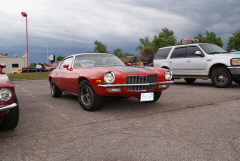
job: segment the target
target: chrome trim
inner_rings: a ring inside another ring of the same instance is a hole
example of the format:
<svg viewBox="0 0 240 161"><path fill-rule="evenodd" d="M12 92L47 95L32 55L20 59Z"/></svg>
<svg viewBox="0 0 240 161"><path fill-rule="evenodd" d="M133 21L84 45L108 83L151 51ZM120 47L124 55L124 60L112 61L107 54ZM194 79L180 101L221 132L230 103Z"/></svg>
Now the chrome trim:
<svg viewBox="0 0 240 161"><path fill-rule="evenodd" d="M12 104L5 106L6 105L0 106L0 111L4 111L12 109L16 107L18 105L16 103L12 103Z"/></svg>
<svg viewBox="0 0 240 161"><path fill-rule="evenodd" d="M149 83L135 84L100 84L97 86L106 88L109 87L120 87L135 86L146 86L157 85L161 84L159 85L165 85L172 84L175 82L173 81L167 81L163 82L159 82Z"/></svg>

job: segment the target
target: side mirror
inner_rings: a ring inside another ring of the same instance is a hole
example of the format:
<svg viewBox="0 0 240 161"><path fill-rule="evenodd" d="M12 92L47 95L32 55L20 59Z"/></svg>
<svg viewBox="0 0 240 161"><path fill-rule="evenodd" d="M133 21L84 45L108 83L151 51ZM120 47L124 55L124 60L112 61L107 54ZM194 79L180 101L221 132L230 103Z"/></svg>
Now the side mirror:
<svg viewBox="0 0 240 161"><path fill-rule="evenodd" d="M128 66L129 66L133 65L130 63L125 64Z"/></svg>
<svg viewBox="0 0 240 161"><path fill-rule="evenodd" d="M0 64L0 68L5 68L7 66L4 64Z"/></svg>
<svg viewBox="0 0 240 161"><path fill-rule="evenodd" d="M202 55L201 51L197 51L196 50L195 55L202 56Z"/></svg>
<svg viewBox="0 0 240 161"><path fill-rule="evenodd" d="M3 73L4 74L2 70L2 69L6 67L6 65L4 64L0 64L0 74Z"/></svg>
<svg viewBox="0 0 240 161"><path fill-rule="evenodd" d="M69 64L65 64L62 66L68 70L69 66Z"/></svg>

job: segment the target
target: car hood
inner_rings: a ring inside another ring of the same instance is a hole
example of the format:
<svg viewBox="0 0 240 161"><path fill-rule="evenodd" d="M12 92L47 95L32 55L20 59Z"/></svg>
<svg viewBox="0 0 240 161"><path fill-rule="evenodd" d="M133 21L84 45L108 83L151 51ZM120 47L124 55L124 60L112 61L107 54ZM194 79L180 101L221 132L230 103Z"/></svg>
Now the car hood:
<svg viewBox="0 0 240 161"><path fill-rule="evenodd" d="M91 67L94 68L98 71L101 72L99 71L105 72L110 71L118 73L124 73L128 74L127 73L131 74L135 73L133 74L146 74L155 73L157 72L154 68L150 67L139 67L123 66L106 66L102 67Z"/></svg>
<svg viewBox="0 0 240 161"><path fill-rule="evenodd" d="M238 54L230 53L232 54L213 54L212 56L222 57L233 58L240 58L240 55Z"/></svg>
<svg viewBox="0 0 240 161"><path fill-rule="evenodd" d="M0 87L13 87L13 85L10 81L7 75L5 74L0 74Z"/></svg>

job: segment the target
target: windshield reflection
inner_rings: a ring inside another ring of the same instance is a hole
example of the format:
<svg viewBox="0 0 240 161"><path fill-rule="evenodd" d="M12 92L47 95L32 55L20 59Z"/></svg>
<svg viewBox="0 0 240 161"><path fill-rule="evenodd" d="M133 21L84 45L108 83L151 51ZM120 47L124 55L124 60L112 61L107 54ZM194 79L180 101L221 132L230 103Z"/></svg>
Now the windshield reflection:
<svg viewBox="0 0 240 161"><path fill-rule="evenodd" d="M100 66L117 65L125 65L121 60L114 55L108 54L93 54L89 53L91 54L84 54L76 56L74 62L73 66L74 68L78 67L95 66Z"/></svg>
<svg viewBox="0 0 240 161"><path fill-rule="evenodd" d="M211 54L216 54L223 53L227 53L227 51L223 49L216 45L210 44L199 44L201 48L206 52L204 53Z"/></svg>

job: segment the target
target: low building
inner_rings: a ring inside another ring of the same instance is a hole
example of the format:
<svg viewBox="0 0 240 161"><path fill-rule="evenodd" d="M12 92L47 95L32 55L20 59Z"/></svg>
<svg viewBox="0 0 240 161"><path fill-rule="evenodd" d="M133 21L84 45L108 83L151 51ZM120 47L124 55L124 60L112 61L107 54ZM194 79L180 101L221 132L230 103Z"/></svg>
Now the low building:
<svg viewBox="0 0 240 161"><path fill-rule="evenodd" d="M11 71L14 71L19 69L20 68L26 67L26 58L25 56L21 57L16 57L18 56L12 57L8 57L8 54L2 53L0 53L0 63L2 64L6 64L6 69L5 67L4 71L6 74L10 74Z"/></svg>

